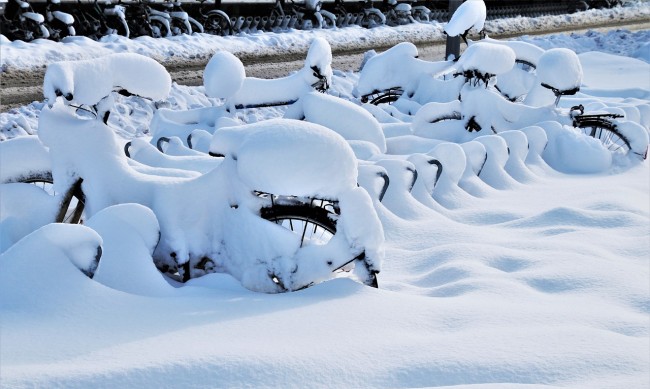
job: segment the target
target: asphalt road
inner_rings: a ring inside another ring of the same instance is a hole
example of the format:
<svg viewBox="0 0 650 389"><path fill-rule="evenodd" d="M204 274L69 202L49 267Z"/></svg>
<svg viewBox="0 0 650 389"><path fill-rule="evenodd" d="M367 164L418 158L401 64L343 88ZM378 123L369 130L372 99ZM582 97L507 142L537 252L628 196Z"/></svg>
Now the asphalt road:
<svg viewBox="0 0 650 389"><path fill-rule="evenodd" d="M0 73L0 112L5 112L13 108L43 99L42 88L44 69L29 71L11 71ZM299 54L292 56L270 56L250 58L242 58L248 76L263 78L273 78L282 77L301 68L304 63L304 54ZM207 61L201 61L177 63L164 63L171 75L173 80L179 84L193 86L202 84L202 74ZM585 25L552 30L524 32L528 35L544 35L562 32L578 32L590 30L601 30L605 31L624 27L632 31L650 29L650 21L637 21L621 22L604 25ZM383 51L389 47L372 47L369 43L368 47L345 51L334 51L332 68L344 71L353 71L359 68L364 54L367 50L374 49L378 51ZM445 41L414 42L418 47L420 58L427 60L440 60L444 58L445 50ZM510 38L516 35L508 34L490 35L495 38Z"/></svg>

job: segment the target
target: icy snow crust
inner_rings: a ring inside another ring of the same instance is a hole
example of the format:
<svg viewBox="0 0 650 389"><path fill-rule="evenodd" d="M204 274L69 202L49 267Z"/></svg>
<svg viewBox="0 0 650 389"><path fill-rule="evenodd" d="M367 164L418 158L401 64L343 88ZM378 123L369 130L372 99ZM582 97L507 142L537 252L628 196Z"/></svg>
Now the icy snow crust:
<svg viewBox="0 0 650 389"><path fill-rule="evenodd" d="M39 137L49 149L18 145L15 150L44 150L53 159L31 168L55 167L55 185L64 186L79 174L89 195L85 226L47 224L47 216L56 210L56 198L26 184L4 184L0 187L2 244L0 259L0 311L2 315L2 382L9 387L305 387L602 388L646 387L650 371L648 311L650 184L648 163L640 154L648 146L649 90L637 81L649 73L647 62L589 52L578 56L584 84L578 94L564 97L556 108L553 95L532 107L504 99L495 87L519 65L484 82L420 73L409 85L413 92L391 105L361 105L357 90L359 74L333 71L330 94L306 93L292 106L228 111L228 100L205 96L205 89L172 86L165 110L140 97L115 97L108 124L76 113L60 102L40 113ZM249 196L258 184L278 190L285 186L304 193L325 191L340 202L339 231L325 250L295 249L295 240L280 229L265 229L255 212L261 200ZM346 279L333 280L282 296L254 293L241 286L267 286L269 263L279 277L301 283L317 274L331 278L325 259L339 252L355 253L363 247L374 266L384 257L377 290ZM180 285L167 281L153 265L158 250L201 253L208 245L207 230L214 235L209 247L229 254L218 270ZM613 152L573 127L568 108L583 103L586 113L624 113L616 123L631 140L632 153ZM142 151L157 157L138 162L124 158L121 147L129 139L134 157ZM512 81L510 91L523 99L538 81L536 71L529 86ZM511 49L517 58L531 52L504 42L491 42ZM605 77L615 64L622 69L618 84ZM165 155L153 149L162 133L171 139L161 144ZM287 251L299 258L300 270L293 272ZM471 116L482 130L470 132L464 127ZM128 129L140 128L155 116L148 134ZM293 175L274 170L276 158ZM226 155L222 158L206 157L210 149ZM414 56L406 52L401 63L410 64ZM301 170L323 168L324 176ZM97 249L101 244L103 256L96 267ZM316 145L321 142L333 151L328 154ZM472 70L488 70L479 60ZM276 156L264 145L284 150ZM201 164L211 158L215 161L212 169ZM0 144L9 147L25 135Z"/></svg>

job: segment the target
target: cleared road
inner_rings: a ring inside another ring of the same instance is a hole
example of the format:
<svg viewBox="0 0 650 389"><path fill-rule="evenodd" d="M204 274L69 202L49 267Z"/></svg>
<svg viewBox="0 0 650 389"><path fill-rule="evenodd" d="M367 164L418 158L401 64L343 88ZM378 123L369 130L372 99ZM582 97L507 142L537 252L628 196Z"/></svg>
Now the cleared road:
<svg viewBox="0 0 650 389"><path fill-rule="evenodd" d="M0 112L6 112L12 108L43 99L42 88L44 69L33 71L17 71L0 73ZM248 76L263 78L273 78L282 77L302 67L304 63L304 54L288 56L284 54L280 56L272 56L249 58L242 58ZM193 86L202 84L202 73L207 61L203 60L199 62L169 63L165 65L173 78L178 84ZM616 29L623 27L632 31L650 29L650 21L617 22L613 24L601 25L575 26L575 28L564 28L553 30L526 32L527 35L545 35L563 32L583 32L589 30L599 30L604 31ZM364 53L372 48L378 51L383 51L389 47L373 47L369 44L368 47L347 51L334 51L333 68L345 71L353 71L359 69ZM432 42L415 42L419 50L420 58L428 60L440 60L444 58L445 48L445 41L434 41ZM508 34L494 35L495 38L510 38L516 35Z"/></svg>

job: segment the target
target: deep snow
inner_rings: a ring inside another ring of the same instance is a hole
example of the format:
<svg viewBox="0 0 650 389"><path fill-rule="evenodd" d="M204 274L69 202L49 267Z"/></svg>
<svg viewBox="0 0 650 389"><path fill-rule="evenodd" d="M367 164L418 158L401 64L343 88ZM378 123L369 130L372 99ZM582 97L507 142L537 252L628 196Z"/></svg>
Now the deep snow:
<svg viewBox="0 0 650 389"><path fill-rule="evenodd" d="M530 153L525 166L495 166L491 186L467 179L462 187L453 183L464 173L461 169L446 169L431 195L420 185L407 194L398 179L375 207L385 231L386 254L378 290L344 279L330 281L295 293L272 295L250 292L227 274L212 274L193 280L181 288L170 288L147 259L151 254L156 221L145 207L124 205L97 213L88 226L50 226L38 231L0 255L0 382L3 387L342 387L571 388L647 388L650 376L650 233L650 178L648 161L588 175L558 173L539 159L539 153ZM589 51L611 51L631 57L644 58L646 31L523 39L547 48L579 45L586 94L612 105L628 97L648 104L650 89L644 82L648 67L646 62ZM151 135L146 127L153 115L152 107L133 98L119 101L111 123L123 140ZM205 97L204 88L173 87L168 103L175 110L214 105L217 100ZM355 152L383 153L380 147L412 149L397 126L384 126L386 146L371 136L369 146L351 142ZM456 159L493 144L473 142L460 145L429 143L425 146L441 161ZM102 233L107 266L95 282L76 269L86 267L100 238L95 231ZM1 123L24 123L34 133L41 102L0 117ZM350 97L358 75L333 70L333 93ZM260 121L284 114L283 109L240 112L239 120ZM381 165L388 171L401 171L405 161L388 159ZM407 160L415 166L427 162L414 152ZM531 144L539 130L532 128L525 132ZM514 145L518 135L502 133ZM110 228L119 220L124 229ZM346 115L362 115L352 109Z"/></svg>

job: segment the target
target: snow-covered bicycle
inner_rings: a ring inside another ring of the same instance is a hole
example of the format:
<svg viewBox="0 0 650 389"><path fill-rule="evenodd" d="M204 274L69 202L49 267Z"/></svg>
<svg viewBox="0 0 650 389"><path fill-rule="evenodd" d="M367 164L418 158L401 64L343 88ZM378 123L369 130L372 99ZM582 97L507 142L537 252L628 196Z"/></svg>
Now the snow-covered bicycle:
<svg viewBox="0 0 650 389"><path fill-rule="evenodd" d="M577 129L586 135L597 139L611 152L647 157L648 131L632 120L626 120L623 110L613 107L558 106L562 97L574 95L579 92L582 79L582 69L577 56L572 51L565 49L542 50L521 42L503 42L489 39L470 45L457 62L428 62L417 59L417 51L413 45L402 44L371 58L362 71L358 86L362 102L369 101L374 104L390 103L394 106L384 108L393 116L399 116L411 122L414 135L453 142L465 142L477 137L547 123L550 132L560 133L556 126ZM404 73L396 69L407 69Z"/></svg>
<svg viewBox="0 0 650 389"><path fill-rule="evenodd" d="M302 289L315 283L340 276L348 276L368 285L377 286L377 275L382 257L383 231L368 193L357 186L357 161L348 144L336 133L316 124L286 119L269 120L249 125L218 129L212 140L211 153L224 156L215 159L215 168L205 173L151 167L128 159L110 127L106 123L111 111L114 89L126 89L132 94L157 100L164 99L171 86L170 76L155 61L133 54L118 54L101 59L49 65L44 90L50 106L43 110L39 124L39 137L51 160L51 170L26 172L25 178L52 182L58 209L57 222L70 213L89 218L108 206L125 203L139 203L152 209L160 222L160 240L154 254L156 266L169 277L182 281L212 272L228 272L253 291L278 292ZM97 69L111 69L110 73L97 74ZM77 199L71 210L71 199Z"/></svg>

